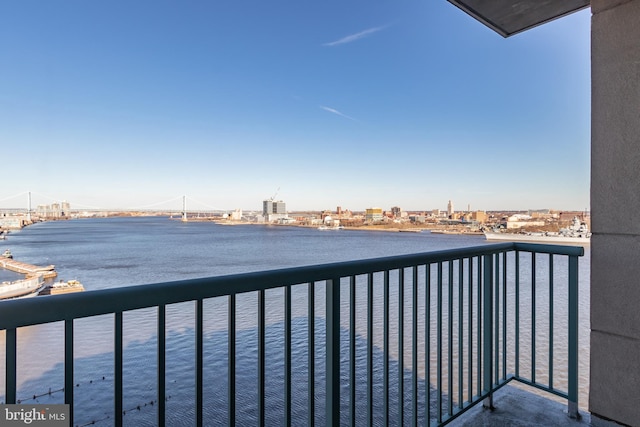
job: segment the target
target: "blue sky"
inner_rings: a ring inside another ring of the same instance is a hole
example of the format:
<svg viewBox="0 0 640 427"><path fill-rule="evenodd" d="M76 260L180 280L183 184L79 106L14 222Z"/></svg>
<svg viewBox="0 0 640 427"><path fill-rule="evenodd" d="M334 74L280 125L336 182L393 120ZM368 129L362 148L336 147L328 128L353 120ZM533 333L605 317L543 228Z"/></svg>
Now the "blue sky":
<svg viewBox="0 0 640 427"><path fill-rule="evenodd" d="M67 200L76 208L178 208L186 194L191 208L260 210L262 201L277 192L291 210L402 206L406 210L445 208L450 198L459 209L586 209L589 204L590 98L590 10L585 10L505 40L444 0L359 1L144 1L4 1L0 7L0 152L2 176L0 208L26 205L26 192L32 192L33 205Z"/></svg>

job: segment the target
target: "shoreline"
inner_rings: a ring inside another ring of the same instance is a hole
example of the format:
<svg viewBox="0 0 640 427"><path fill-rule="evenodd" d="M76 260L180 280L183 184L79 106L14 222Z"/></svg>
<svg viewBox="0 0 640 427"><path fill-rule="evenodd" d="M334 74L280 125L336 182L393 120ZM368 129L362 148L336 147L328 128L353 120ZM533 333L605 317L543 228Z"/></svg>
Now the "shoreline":
<svg viewBox="0 0 640 427"><path fill-rule="evenodd" d="M363 225L361 226L341 226L341 230L358 231L385 232L420 233L425 232L435 234L458 235L475 235L482 236L485 234L481 231L469 231L457 228L448 229L425 227L392 227L376 225ZM320 225L292 224L258 223L253 222L212 219L188 220L187 222L210 222L219 225L228 226L249 225L256 226L279 227L291 227L317 229ZM340 231L338 230L333 230L329 226L328 231Z"/></svg>

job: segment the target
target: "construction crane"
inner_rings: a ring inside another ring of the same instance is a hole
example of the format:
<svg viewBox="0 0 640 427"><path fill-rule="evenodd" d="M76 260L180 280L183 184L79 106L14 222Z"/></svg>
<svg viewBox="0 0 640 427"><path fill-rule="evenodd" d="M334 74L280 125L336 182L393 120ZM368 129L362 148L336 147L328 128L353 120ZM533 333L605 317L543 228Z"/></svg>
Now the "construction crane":
<svg viewBox="0 0 640 427"><path fill-rule="evenodd" d="M274 201L278 193L279 193L280 187L278 187L276 191L271 197L269 200L272 201Z"/></svg>

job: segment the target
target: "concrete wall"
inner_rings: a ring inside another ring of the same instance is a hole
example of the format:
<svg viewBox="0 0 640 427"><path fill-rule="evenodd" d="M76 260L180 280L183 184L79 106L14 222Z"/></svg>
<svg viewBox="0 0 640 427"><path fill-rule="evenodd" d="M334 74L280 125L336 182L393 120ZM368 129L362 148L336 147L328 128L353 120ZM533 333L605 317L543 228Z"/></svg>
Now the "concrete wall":
<svg viewBox="0 0 640 427"><path fill-rule="evenodd" d="M592 118L591 197L592 222L591 267L591 361L589 409L595 416L633 426L640 426L640 219L636 216L640 209L640 0L592 0Z"/></svg>

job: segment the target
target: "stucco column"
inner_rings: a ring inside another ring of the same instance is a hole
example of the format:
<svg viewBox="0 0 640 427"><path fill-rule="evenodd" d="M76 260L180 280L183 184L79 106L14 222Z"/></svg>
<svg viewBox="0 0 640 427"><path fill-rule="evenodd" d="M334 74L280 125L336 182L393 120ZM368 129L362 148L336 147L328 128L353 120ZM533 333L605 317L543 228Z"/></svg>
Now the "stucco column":
<svg viewBox="0 0 640 427"><path fill-rule="evenodd" d="M591 360L589 410L593 413L593 425L607 425L602 419L633 426L640 426L640 0L592 0L592 126L591 179L592 238L591 249Z"/></svg>

